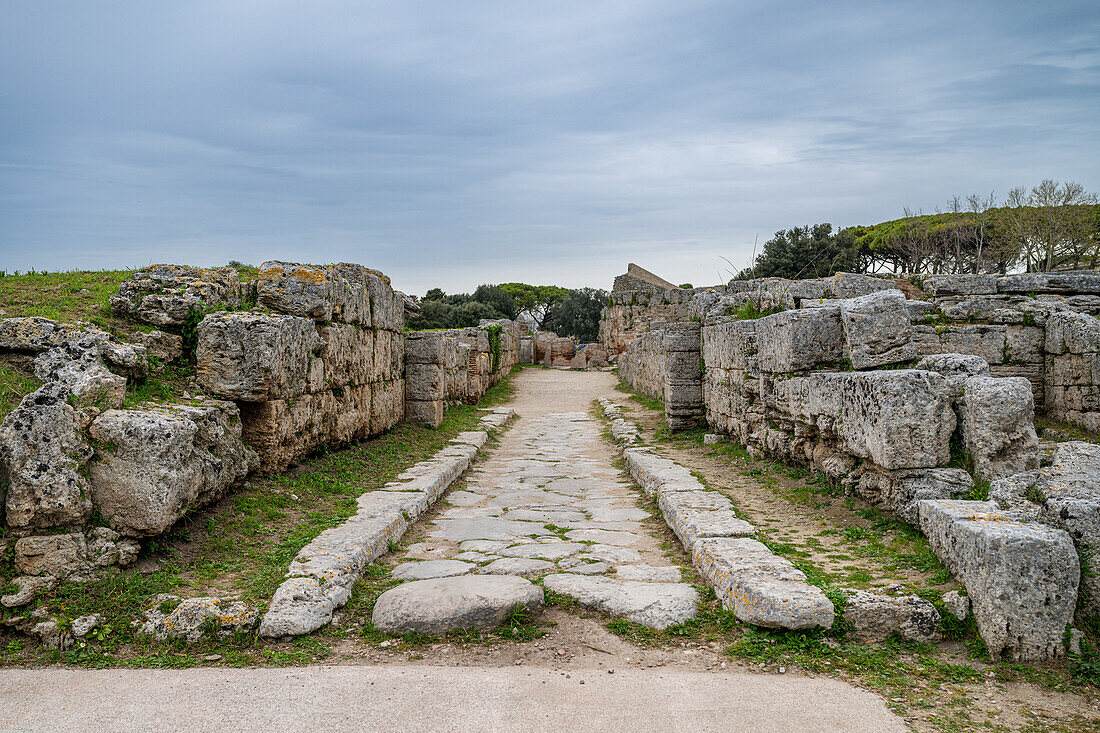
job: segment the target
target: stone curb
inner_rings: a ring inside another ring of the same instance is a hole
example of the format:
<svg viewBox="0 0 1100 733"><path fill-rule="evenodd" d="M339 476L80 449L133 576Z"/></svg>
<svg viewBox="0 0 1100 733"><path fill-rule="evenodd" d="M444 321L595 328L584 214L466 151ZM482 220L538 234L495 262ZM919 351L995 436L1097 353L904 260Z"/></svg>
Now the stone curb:
<svg viewBox="0 0 1100 733"><path fill-rule="evenodd" d="M460 433L432 457L410 468L379 490L365 492L357 500L358 512L339 526L324 531L298 553L288 569L287 578L276 591L260 625L259 635L268 638L278 638L308 634L329 623L336 609L345 604L356 581L363 576L368 565L386 552L405 532L467 469L492 432L500 429L515 415L511 408L494 408L480 420L482 430Z"/></svg>
<svg viewBox="0 0 1100 733"><path fill-rule="evenodd" d="M650 448L635 445L640 439L629 442L619 440L631 476L649 496L655 497L664 520L680 540L701 575L714 589L723 606L745 622L765 627L799 629L818 626L830 628L834 619L834 606L821 590L807 582L805 575L785 559L774 555L762 544L750 538L756 533L753 525L737 517L732 502L721 493L709 490L684 467L673 461L654 454ZM600 404L613 426L616 420L626 423L620 407L602 398ZM638 438L637 428L630 424L634 436Z"/></svg>

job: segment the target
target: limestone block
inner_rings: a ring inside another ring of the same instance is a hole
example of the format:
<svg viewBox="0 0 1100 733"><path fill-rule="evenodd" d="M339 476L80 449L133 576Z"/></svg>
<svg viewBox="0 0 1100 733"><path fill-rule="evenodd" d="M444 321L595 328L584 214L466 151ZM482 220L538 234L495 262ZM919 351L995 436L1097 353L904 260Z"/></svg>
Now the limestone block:
<svg viewBox="0 0 1100 733"><path fill-rule="evenodd" d="M25 529L84 523L92 509L88 483L82 469L94 453L80 429L76 411L66 402L67 392L59 383L48 383L29 395L0 423L0 486L6 485L6 520L9 527Z"/></svg>
<svg viewBox="0 0 1100 733"><path fill-rule="evenodd" d="M931 372L912 370L888 370L868 372L817 373L776 383L776 401L784 406L787 412L817 425L826 434L835 435L843 449L854 456L870 459L879 466L889 469L936 467L950 461L950 438L957 421L951 406L951 388L942 376Z"/></svg>
<svg viewBox="0 0 1100 733"><path fill-rule="evenodd" d="M213 309L240 306L242 289L237 271L230 267L206 269L182 265L170 265L158 264L139 270L119 285L119 294L110 297L110 308L118 315L142 322L160 326L183 326L195 312L207 312Z"/></svg>
<svg viewBox="0 0 1100 733"><path fill-rule="evenodd" d="M1067 533L1035 522L1022 523L990 502L962 501L926 501L919 505L920 526L936 555L966 588L980 632L994 658L1004 655L1016 661L1034 662L1052 659L1064 653L1062 641L1066 626L1072 621L1080 571L1077 554Z"/></svg>
<svg viewBox="0 0 1100 733"><path fill-rule="evenodd" d="M693 563L707 582L712 585L724 608L733 612L739 620L763 627L796 629L833 626L834 606L819 588L808 583L804 574L785 559L775 556L760 542L743 538L708 538L698 540L692 547Z"/></svg>
<svg viewBox="0 0 1100 733"><path fill-rule="evenodd" d="M543 603L543 589L520 577L506 575L486 576L482 575L466 576L408 582L385 592L376 601L372 616L373 625L380 630L392 633L413 632L432 635L441 635L459 628L475 628L486 631L498 627L509 614L518 609L537 611Z"/></svg>
<svg viewBox="0 0 1100 733"><path fill-rule="evenodd" d="M982 275L946 274L925 277L922 283L924 290L935 297L947 295L972 295L993 294L997 293L997 281L994 275Z"/></svg>
<svg viewBox="0 0 1100 733"><path fill-rule="evenodd" d="M961 394L966 379L975 376L990 376L990 366L985 360L978 356L962 354L943 353L924 356L916 365L914 369L935 372L944 376L952 386L952 392L957 396Z"/></svg>
<svg viewBox="0 0 1100 733"><path fill-rule="evenodd" d="M185 599L169 594L159 594L153 598L153 606L146 611L138 623L140 633L157 640L178 639L191 643L198 643L212 631L215 637L224 638L236 633L249 631L255 627L259 617L258 610L238 600L214 597L200 597Z"/></svg>
<svg viewBox="0 0 1100 733"><path fill-rule="evenodd" d="M963 441L973 460L976 473L987 480L1001 477L1038 467L1038 439L1033 426L1034 407L1031 383L1023 378L999 378L980 376L967 378L964 383L964 392L959 402L959 409Z"/></svg>
<svg viewBox="0 0 1100 733"><path fill-rule="evenodd" d="M320 386L310 390L330 389L352 385L362 385L370 382L374 373L374 332L369 329L353 324L330 323L320 328L320 336L324 342L322 354L324 380Z"/></svg>
<svg viewBox="0 0 1100 733"><path fill-rule="evenodd" d="M1008 325L1006 329L1006 361L1017 362L1042 363L1045 337L1044 329L1036 326Z"/></svg>
<svg viewBox="0 0 1100 733"><path fill-rule="evenodd" d="M973 477L964 469L946 468L903 469L891 471L875 468L862 471L855 475L847 471L845 478L853 477L855 491L868 501L893 512L906 521L915 525L918 521L918 508L921 501L932 499L948 499L967 492L973 487Z"/></svg>
<svg viewBox="0 0 1100 733"><path fill-rule="evenodd" d="M196 353L196 379L203 389L216 396L245 401L260 401L285 398L307 392L310 386L310 374L313 357L324 345L311 320L292 316L277 316L249 313L224 313L207 316L198 326L198 341Z"/></svg>
<svg viewBox="0 0 1100 733"><path fill-rule="evenodd" d="M954 353L975 355L983 358L991 365L1004 363L1007 346L1006 325L919 326L912 326L914 342L919 355L943 353Z"/></svg>
<svg viewBox="0 0 1100 733"><path fill-rule="evenodd" d="M939 628L940 616L933 604L914 595L896 597L876 594L860 590L844 589L847 599L844 611L844 618L855 626L854 636L865 641L881 641L894 634L908 641L927 643L938 643L942 638Z"/></svg>
<svg viewBox="0 0 1100 733"><path fill-rule="evenodd" d="M404 379L376 383L373 388L370 429L372 435L382 433L400 422L404 415L406 384Z"/></svg>
<svg viewBox="0 0 1100 733"><path fill-rule="evenodd" d="M159 360L163 363L171 362L181 357L183 349L183 340L181 336L163 331L155 330L154 331L135 334L135 336L147 350L148 356Z"/></svg>
<svg viewBox="0 0 1100 733"><path fill-rule="evenodd" d="M868 295L841 301L840 309L845 338L853 368L862 369L914 359L917 354L912 339L909 316L905 306L905 297L899 290L883 290Z"/></svg>
<svg viewBox="0 0 1100 733"><path fill-rule="evenodd" d="M819 365L839 362L843 357L843 333L839 308L833 307L786 311L756 320L756 329L760 369L773 373L780 373L810 369Z"/></svg>
<svg viewBox="0 0 1100 733"><path fill-rule="evenodd" d="M665 521L680 540L682 545L688 552L699 539L709 537L749 537L755 533L755 528L747 522L736 517L732 509L720 508L699 508L687 505L691 503L680 499L685 494L692 494L696 492L666 492L659 495L658 503Z"/></svg>
<svg viewBox="0 0 1100 733"><path fill-rule="evenodd" d="M1045 351L1049 354L1059 355L1068 353L1073 354L1094 354L1100 351L1100 319L1081 313L1059 312L1054 314L1048 319L1045 335Z"/></svg>
<svg viewBox="0 0 1100 733"><path fill-rule="evenodd" d="M1080 553L1084 556L1100 548L1100 445L1077 441L1058 443L1050 466L1021 473L992 482L990 496L1002 509L1015 511L1054 527L1066 530ZM1087 606L1083 609L1086 615L1100 611L1100 575L1082 573L1081 584Z"/></svg>
<svg viewBox="0 0 1100 733"><path fill-rule="evenodd" d="M1063 272L1028 273L1000 277L997 281L998 291L1008 293L1059 293L1082 294L1100 294L1100 271L1071 271Z"/></svg>
<svg viewBox="0 0 1100 733"><path fill-rule="evenodd" d="M444 404L443 400L427 401L415 400L407 398L405 405L405 419L409 421L429 425L433 427L439 427L442 423L444 412Z"/></svg>
<svg viewBox="0 0 1100 733"><path fill-rule="evenodd" d="M121 406L125 398L127 378L112 373L102 359L94 336L85 336L77 340L41 353L34 359L35 375L43 382L57 382L81 404L93 405L101 409Z"/></svg>
<svg viewBox="0 0 1100 733"><path fill-rule="evenodd" d="M562 573L546 576L543 582L546 589L575 599L580 605L625 618L636 623L659 630L675 624L685 623L697 614L698 595L694 588L686 584L676 583L653 583L637 581L627 581L604 577L590 577L572 573Z"/></svg>
<svg viewBox="0 0 1100 733"><path fill-rule="evenodd" d="M412 332L406 335L405 344L405 358L406 364L429 364L444 365L444 350L447 340L444 334L440 332ZM456 365L452 364L452 368Z"/></svg>
<svg viewBox="0 0 1100 733"><path fill-rule="evenodd" d="M154 406L131 410L108 410L93 421L88 430L89 435L99 448L95 461L89 465L92 503L113 529L130 536L154 535L166 531L187 511L219 499L258 465L258 457L241 440L242 430L238 408L230 402L209 401L198 405Z"/></svg>
<svg viewBox="0 0 1100 733"><path fill-rule="evenodd" d="M15 542L15 565L21 573L33 576L51 576L57 578L64 578L84 575L89 569L86 537L80 532L74 533L24 537Z"/></svg>

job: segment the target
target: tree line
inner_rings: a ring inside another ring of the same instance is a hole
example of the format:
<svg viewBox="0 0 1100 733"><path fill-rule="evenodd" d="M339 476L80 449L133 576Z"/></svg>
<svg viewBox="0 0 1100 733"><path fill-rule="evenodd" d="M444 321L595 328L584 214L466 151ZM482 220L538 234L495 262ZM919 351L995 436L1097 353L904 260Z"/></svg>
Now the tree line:
<svg viewBox="0 0 1100 733"><path fill-rule="evenodd" d="M945 209L928 214L906 210L903 218L868 226L848 227L835 232L829 223L777 231L750 265L736 274L739 279L767 277L805 278L827 276L839 271L904 274L1006 273L1012 271L1033 272L1100 268L1100 201L1079 183L1045 180L1030 189L1013 188L1002 202L994 194L951 197Z"/></svg>
<svg viewBox="0 0 1100 733"><path fill-rule="evenodd" d="M608 291L592 288L568 289L556 286L519 283L505 283L496 285L482 284L472 293L447 294L439 288L430 289L419 301L420 314L407 320L407 327L412 330L463 328L477 326L482 319L496 319L525 320L536 330L549 330L564 336L573 336L583 343L596 341L598 335L600 314L608 299Z"/></svg>

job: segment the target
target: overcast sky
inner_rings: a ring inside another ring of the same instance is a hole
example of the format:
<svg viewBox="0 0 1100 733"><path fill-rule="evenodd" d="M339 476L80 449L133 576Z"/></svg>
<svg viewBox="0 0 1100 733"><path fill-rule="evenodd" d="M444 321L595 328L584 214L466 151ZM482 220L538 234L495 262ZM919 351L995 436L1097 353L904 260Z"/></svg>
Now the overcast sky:
<svg viewBox="0 0 1100 733"><path fill-rule="evenodd" d="M756 236L762 242L780 228L824 221L845 226L897 218L905 207L930 211L955 193L998 193L1050 177L1100 189L1100 2L806 2L585 1L204 2L0 0L0 269L94 269L164 262L215 265L234 260L354 261L384 270L406 292L470 290L482 282L520 281L606 288L631 260L677 283L715 284L749 261Z"/></svg>

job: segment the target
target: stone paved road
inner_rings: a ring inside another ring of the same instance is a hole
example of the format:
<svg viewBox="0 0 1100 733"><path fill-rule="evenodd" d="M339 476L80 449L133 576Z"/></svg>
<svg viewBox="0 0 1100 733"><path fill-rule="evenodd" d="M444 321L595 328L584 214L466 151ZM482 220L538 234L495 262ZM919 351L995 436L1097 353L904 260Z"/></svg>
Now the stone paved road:
<svg viewBox="0 0 1100 733"><path fill-rule="evenodd" d="M651 513L638 507L640 493L613 464L615 450L600 436L604 426L587 412L593 399L604 395L615 380L610 374L528 370L518 376L517 420L503 436L500 445L470 471L464 489L451 491L445 498L449 504L423 527L428 538L409 547L394 571L395 577L412 580L470 574L544 576L545 588L574 597L582 604L659 629L694 616L697 594L691 586L680 582L680 568L669 564L656 540L642 525Z"/></svg>
<svg viewBox="0 0 1100 733"><path fill-rule="evenodd" d="M532 731L746 731L772 732L857 731L878 732L905 731L904 725L872 694L832 680L730 673L714 674L667 670L574 670L570 674L541 668L401 667L318 666L300 669L90 670L0 669L0 731L204 732L209 731Z"/></svg>

